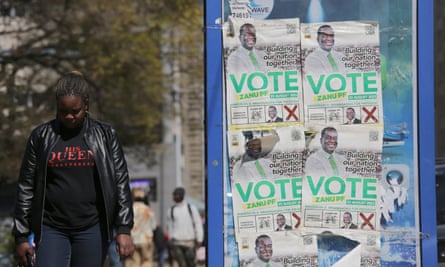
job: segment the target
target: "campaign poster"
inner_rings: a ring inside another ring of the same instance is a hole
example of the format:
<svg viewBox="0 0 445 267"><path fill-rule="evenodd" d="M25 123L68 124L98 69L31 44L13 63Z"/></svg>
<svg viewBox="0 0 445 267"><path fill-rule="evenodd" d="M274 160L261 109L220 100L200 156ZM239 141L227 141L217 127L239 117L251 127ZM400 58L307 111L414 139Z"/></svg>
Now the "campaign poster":
<svg viewBox="0 0 445 267"><path fill-rule="evenodd" d="M372 97L363 101L355 99L356 103L345 101L339 108L333 99L320 100L334 102L328 105L323 103L317 106L312 99L310 103L313 112L302 115L313 120L306 130L307 146L304 155L310 154L312 141L320 142L316 135L320 127L327 126L337 127L348 124L351 140L356 131L364 126L374 130L373 136L383 136L381 159L382 166L380 178L376 184L380 193L380 204L382 209L372 218L368 215L363 218L360 213L343 210L337 214L328 213L326 218L336 218L337 224L329 222L328 228L319 228L320 231L346 231L341 228L344 220L351 221L358 226L365 223L366 228L375 221L380 227L380 231L364 230L365 232L381 234L380 266L418 266L420 262L419 244L423 234L419 232L418 165L417 109L416 102L417 89L416 56L416 19L415 12L417 1L405 0L384 1L312 0L295 1L277 0L246 1L242 0L223 0L224 16L223 36L237 33L232 27L229 32L225 26L230 17L241 19L270 20L296 18L303 24L323 24L359 22L377 22L379 43L371 50L379 53L380 69L376 69L381 81L381 96L383 104L374 101ZM225 244L232 253L226 255L225 266L241 266L237 253L239 245L231 234ZM225 213L227 221L232 222L232 177L227 173L227 194L225 204L230 211ZM228 126L233 130L229 105L225 116ZM235 226L235 222L226 224L225 232L231 232ZM372 75L368 79L368 89L374 89L373 84L375 80ZM356 79L349 76L351 82L365 77L362 69ZM272 113L280 113L280 109L271 109ZM370 260L368 266L379 266ZM315 82L320 80L313 79L315 89L319 88ZM357 51L367 57L370 53ZM261 128L258 124L252 123L251 126ZM322 249L317 257L323 258ZM228 55L224 45L224 57ZM336 37L342 33L335 30ZM313 183L313 188L317 190L317 184ZM248 105L256 105L253 100ZM362 81L359 88L364 89ZM226 68L223 77L227 77ZM281 124L275 123L271 128ZM359 228L350 231L361 231ZM332 82L334 87L335 75Z"/></svg>
<svg viewBox="0 0 445 267"><path fill-rule="evenodd" d="M292 231L288 231L284 232L259 233L257 234L252 233L240 235L239 242L239 266L250 267L266 266L275 267L319 267L318 263L317 246L316 240L311 237L313 236L303 236Z"/></svg>
<svg viewBox="0 0 445 267"><path fill-rule="evenodd" d="M256 129L303 124L303 119L301 70L300 49L300 27L298 19L263 20L242 20L231 17L225 24L223 28L224 33L223 37L224 47L226 95L227 103L227 121L229 130Z"/></svg>
<svg viewBox="0 0 445 267"><path fill-rule="evenodd" d="M344 21L340 22L306 23L301 24L301 48L302 53L305 118L306 125L367 124L383 124L383 115L381 80L380 48L379 39L379 24L374 21Z"/></svg>
<svg viewBox="0 0 445 267"><path fill-rule="evenodd" d="M380 207L380 185L382 166L382 150L381 131L373 128L362 126L350 131L347 125L334 126L328 126L312 130L313 137L308 146L304 169L302 209L304 227L311 227L335 229L347 229L351 226L356 229L376 231L379 227ZM345 223L346 215L350 218Z"/></svg>
<svg viewBox="0 0 445 267"><path fill-rule="evenodd" d="M291 126L278 128L271 130L256 130L232 131L228 132L230 163L231 190L235 235L242 233L261 233L294 230L299 228L302 222L301 214L303 160L305 144L305 135L302 127Z"/></svg>

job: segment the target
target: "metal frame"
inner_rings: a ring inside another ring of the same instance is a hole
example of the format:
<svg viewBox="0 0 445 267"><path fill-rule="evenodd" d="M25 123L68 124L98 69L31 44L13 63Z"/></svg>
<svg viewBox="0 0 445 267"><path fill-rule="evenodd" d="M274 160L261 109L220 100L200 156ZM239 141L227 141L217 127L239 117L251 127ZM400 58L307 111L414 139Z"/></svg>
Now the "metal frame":
<svg viewBox="0 0 445 267"><path fill-rule="evenodd" d="M208 233L207 266L224 266L224 260L223 189L224 175L223 152L224 142L223 101L223 89L222 34L220 22L222 14L222 5L221 0L205 0L205 33L206 99L206 135L207 195L207 229ZM421 258L422 266L437 266L437 238L436 215L435 181L434 105L434 15L434 0L418 0L417 15L418 26L417 33L418 102L418 106L419 158L419 175L420 219L422 236L420 244L422 253Z"/></svg>

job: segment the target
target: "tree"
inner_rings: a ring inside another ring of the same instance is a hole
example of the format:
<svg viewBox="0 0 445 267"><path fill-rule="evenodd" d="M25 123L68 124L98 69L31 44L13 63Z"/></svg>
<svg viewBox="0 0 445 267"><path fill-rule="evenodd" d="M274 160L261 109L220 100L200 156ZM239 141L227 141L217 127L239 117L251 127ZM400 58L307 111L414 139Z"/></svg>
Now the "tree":
<svg viewBox="0 0 445 267"><path fill-rule="evenodd" d="M144 151L160 141L162 134L162 124L164 101L164 96L167 91L164 67L166 48L175 48L171 43L179 40L171 40L165 31L184 21L190 12L194 12L196 16L200 16L201 4L195 1L107 0L67 0L63 1L47 0L44 5L38 1L18 0L11 2L11 6L0 16L0 39L9 41L1 44L2 50L0 56L0 104L3 108L0 117L0 182L12 182L16 180L25 143L31 129L37 125L55 117L54 85L61 74L74 69L82 71L90 83L90 111L94 117L109 122L118 129L121 141L127 147L140 148ZM200 26L187 24L190 28L181 27L182 34L187 37L187 32L201 31ZM195 46L203 45L192 41L182 45ZM195 60L202 56L189 54L189 58ZM194 67L180 70L191 73Z"/></svg>

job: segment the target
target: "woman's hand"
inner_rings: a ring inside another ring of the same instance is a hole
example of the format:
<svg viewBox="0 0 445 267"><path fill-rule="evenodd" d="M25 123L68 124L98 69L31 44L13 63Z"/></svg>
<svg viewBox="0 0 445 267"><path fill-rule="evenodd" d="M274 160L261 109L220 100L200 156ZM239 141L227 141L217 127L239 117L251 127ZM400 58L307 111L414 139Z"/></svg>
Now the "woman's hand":
<svg viewBox="0 0 445 267"><path fill-rule="evenodd" d="M24 242L16 245L16 256L20 267L21 266L35 266L30 264L32 263L30 262L28 262L28 260L27 256L30 255L31 255L30 259L33 259L34 257L34 251L30 244L28 242Z"/></svg>
<svg viewBox="0 0 445 267"><path fill-rule="evenodd" d="M133 254L135 249L132 238L129 234L117 234L116 237L116 247L117 251L120 256L121 260L123 260Z"/></svg>

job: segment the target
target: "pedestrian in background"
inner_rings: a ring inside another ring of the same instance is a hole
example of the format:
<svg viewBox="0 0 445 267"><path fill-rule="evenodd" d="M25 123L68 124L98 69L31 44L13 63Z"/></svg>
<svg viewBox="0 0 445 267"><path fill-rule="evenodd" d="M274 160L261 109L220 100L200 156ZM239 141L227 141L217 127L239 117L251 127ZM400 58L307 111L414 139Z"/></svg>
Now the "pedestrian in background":
<svg viewBox="0 0 445 267"><path fill-rule="evenodd" d="M184 200L185 194L185 188L179 187L173 191L173 199L175 203L167 212L167 218L169 237L169 249L174 260L178 263L179 267L191 267L196 266L195 259L196 253L196 249L202 245L203 239L203 227L200 215L197 208Z"/></svg>
<svg viewBox="0 0 445 267"><path fill-rule="evenodd" d="M133 196L134 204L133 202L134 218L134 226L131 233L135 244L135 251L132 256L125 261L125 267L153 267L153 256L154 250L153 233L157 225L154 212L149 205L145 191L141 188L137 187L133 189Z"/></svg>
<svg viewBox="0 0 445 267"><path fill-rule="evenodd" d="M28 255L35 256L36 266L47 267L97 267L103 265L109 244L113 237L113 230L116 230L117 251L122 259L133 254L134 246L130 235L133 224L133 213L128 171L123 151L115 130L109 125L91 118L88 112L89 104L88 83L81 72L73 71L64 75L56 84L56 118L35 128L29 136L20 171L13 220L13 233L16 244L16 253L19 264L25 266L32 265L27 259ZM35 236L35 253L27 239L32 232Z"/></svg>
<svg viewBox="0 0 445 267"><path fill-rule="evenodd" d="M162 267L164 265L165 259L165 254L167 246L168 237L167 236L165 232L164 234L163 228L158 224L156 228L153 233L153 238L156 250L156 251L158 266Z"/></svg>

